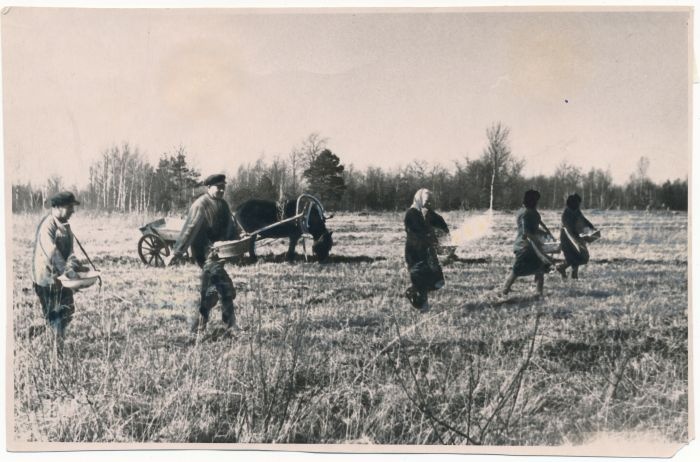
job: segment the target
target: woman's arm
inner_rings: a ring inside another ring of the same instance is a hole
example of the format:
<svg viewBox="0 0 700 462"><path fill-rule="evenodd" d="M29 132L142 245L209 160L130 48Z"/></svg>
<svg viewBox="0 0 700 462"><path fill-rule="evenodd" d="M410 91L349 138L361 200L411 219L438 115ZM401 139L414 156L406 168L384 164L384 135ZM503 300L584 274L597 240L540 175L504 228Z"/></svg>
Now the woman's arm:
<svg viewBox="0 0 700 462"><path fill-rule="evenodd" d="M534 247L537 254L551 264L552 261L546 254L543 249L543 245L541 240L538 235L540 225L544 225L541 220L539 214L535 212L527 213L523 218L524 222L523 231L524 236L530 243Z"/></svg>
<svg viewBox="0 0 700 462"><path fill-rule="evenodd" d="M562 226L565 228L569 235L574 236L578 236L578 233L576 231L576 223L578 214L571 210L572 209L566 208L562 215Z"/></svg>
<svg viewBox="0 0 700 462"><path fill-rule="evenodd" d="M539 229L541 221L539 216L535 212L529 211L522 217L523 223L523 236L529 240L535 242L539 242Z"/></svg>
<svg viewBox="0 0 700 462"><path fill-rule="evenodd" d="M554 239L554 237L550 230L547 227L540 219L538 225L550 236Z"/></svg>
<svg viewBox="0 0 700 462"><path fill-rule="evenodd" d="M429 211L426 215L426 220L430 225L439 229L449 234L449 228L442 216L433 211Z"/></svg>
<svg viewBox="0 0 700 462"><path fill-rule="evenodd" d="M582 220L585 225L590 228L594 230L596 229L594 225L584 216L580 210L579 209L579 213Z"/></svg>

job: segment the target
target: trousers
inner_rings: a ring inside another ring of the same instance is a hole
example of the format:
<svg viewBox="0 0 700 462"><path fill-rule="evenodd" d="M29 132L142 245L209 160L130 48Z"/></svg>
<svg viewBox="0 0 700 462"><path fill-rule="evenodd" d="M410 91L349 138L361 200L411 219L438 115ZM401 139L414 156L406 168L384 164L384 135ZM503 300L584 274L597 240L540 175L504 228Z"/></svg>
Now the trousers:
<svg viewBox="0 0 700 462"><path fill-rule="evenodd" d="M234 325L236 321L235 313L235 309L233 301L237 295L231 279L224 268L224 261L210 257L205 260L200 277L200 297L198 305L198 312L206 323L209 319L209 315L210 311L217 303L220 299L222 307L222 321L228 326Z"/></svg>
<svg viewBox="0 0 700 462"><path fill-rule="evenodd" d="M75 311L73 295L73 290L65 288L58 284L47 286L41 286L33 284L34 290L39 299L42 311L44 317L57 332L62 335L70 322Z"/></svg>

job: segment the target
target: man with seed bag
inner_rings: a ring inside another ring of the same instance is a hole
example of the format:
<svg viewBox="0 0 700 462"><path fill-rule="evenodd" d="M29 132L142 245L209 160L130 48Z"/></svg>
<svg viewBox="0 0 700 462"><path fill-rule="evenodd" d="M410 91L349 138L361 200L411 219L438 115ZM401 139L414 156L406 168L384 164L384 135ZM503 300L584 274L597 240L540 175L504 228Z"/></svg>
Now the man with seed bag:
<svg viewBox="0 0 700 462"><path fill-rule="evenodd" d="M185 222L175 245L171 266L182 263L184 254L191 248L193 258L201 268L199 301L190 326L195 333L198 328L203 328L209 320L209 313L220 297L222 308L222 320L227 327L233 330L240 330L236 322L234 301L236 292L232 282L224 267L224 260L220 259L212 247L215 242L235 239L237 235L228 204L223 198L225 187L225 174L216 174L206 178L203 184L207 187L207 192L197 198L190 208Z"/></svg>
<svg viewBox="0 0 700 462"><path fill-rule="evenodd" d="M44 217L37 228L33 251L32 270L33 288L39 299L43 314L51 327L59 337L63 336L68 325L71 321L74 311L73 290L62 286L58 277L64 275L72 279L76 278L78 271L87 270L80 263L73 253L73 245L74 237L68 222L74 212L74 206L80 204L76 199L73 193L65 191L56 194L50 198L51 212Z"/></svg>

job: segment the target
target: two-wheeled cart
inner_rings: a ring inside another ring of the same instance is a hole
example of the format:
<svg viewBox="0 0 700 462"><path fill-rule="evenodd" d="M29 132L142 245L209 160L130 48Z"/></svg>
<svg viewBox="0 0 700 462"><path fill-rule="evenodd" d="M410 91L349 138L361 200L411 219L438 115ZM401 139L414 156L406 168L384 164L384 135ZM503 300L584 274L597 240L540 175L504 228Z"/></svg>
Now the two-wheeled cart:
<svg viewBox="0 0 700 462"><path fill-rule="evenodd" d="M156 267L164 267L170 255L184 224L184 220L175 218L160 218L139 228L142 234L137 246L139 257L144 264ZM297 199L295 215L271 224L255 231L245 234L238 240L217 242L211 247L218 252L220 258L231 258L244 254L250 247L250 241L258 239L260 233L280 225L299 220L303 232L308 232L308 224L311 207L315 205L321 207L321 213L324 213L322 206L316 197L306 194L302 194Z"/></svg>

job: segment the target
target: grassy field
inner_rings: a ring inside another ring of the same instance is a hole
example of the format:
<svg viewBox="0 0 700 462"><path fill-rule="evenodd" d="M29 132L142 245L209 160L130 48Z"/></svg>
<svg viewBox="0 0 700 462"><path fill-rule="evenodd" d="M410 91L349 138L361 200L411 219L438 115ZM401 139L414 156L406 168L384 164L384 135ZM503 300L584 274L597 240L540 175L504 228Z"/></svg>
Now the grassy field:
<svg viewBox="0 0 700 462"><path fill-rule="evenodd" d="M75 294L77 312L66 339L63 356L54 359L51 336L44 329L29 274L32 243L39 216L12 216L13 245L14 431L19 441L335 443L541 445L582 444L604 432L644 433L664 442L688 439L688 280L687 216L683 214L632 212L587 212L588 218L603 229L603 238L591 246L591 264L582 268L580 281L563 281L551 272L545 279L545 298L537 300L531 278L516 281L513 293L504 301L486 296L503 283L513 259L514 215L497 213L492 234L458 248L457 259L444 266L447 285L431 297L431 312L421 315L401 296L409 281L403 260L402 214L339 214L329 222L336 244L329 263L278 263L287 243L279 241L260 249L258 264L226 265L236 287L239 323L250 330L231 336L223 330L218 307L204 335L190 336L186 321L194 309L198 279L197 266L157 269L144 266L137 257L138 226L155 217L119 216L91 218L79 211L71 222L75 232L105 277L101 291L95 286ZM443 215L455 227L470 215L466 211ZM559 212L543 212L544 221L555 228Z"/></svg>

